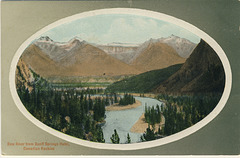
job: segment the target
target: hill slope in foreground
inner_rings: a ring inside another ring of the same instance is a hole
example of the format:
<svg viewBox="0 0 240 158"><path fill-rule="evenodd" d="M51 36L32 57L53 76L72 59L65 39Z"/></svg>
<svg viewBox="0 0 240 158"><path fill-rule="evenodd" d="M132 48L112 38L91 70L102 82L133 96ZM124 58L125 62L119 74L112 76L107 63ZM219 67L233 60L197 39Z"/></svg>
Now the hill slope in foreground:
<svg viewBox="0 0 240 158"><path fill-rule="evenodd" d="M223 66L220 59L216 53L205 41L201 40L201 41L187 60L181 68L174 74L165 81L160 84L154 91L158 93L177 94L186 94L207 93L218 92L222 93L224 88L225 82L225 75Z"/></svg>
<svg viewBox="0 0 240 158"><path fill-rule="evenodd" d="M152 89L157 87L160 83L164 81L174 73L178 70L179 70L182 65L183 64L179 64L171 66L170 66L166 68L158 70L154 70L150 71L131 77L127 79L122 80L114 83L112 85L108 86L106 90L112 92L136 92L141 93L150 92Z"/></svg>

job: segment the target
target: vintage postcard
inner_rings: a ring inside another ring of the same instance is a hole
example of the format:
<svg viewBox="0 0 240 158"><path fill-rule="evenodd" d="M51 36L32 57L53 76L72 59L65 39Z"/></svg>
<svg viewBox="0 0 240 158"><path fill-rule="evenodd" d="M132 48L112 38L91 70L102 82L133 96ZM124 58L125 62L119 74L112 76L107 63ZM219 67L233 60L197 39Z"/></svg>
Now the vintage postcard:
<svg viewBox="0 0 240 158"><path fill-rule="evenodd" d="M143 6L143 1L119 1L116 7L114 2L104 1L59 2L2 2L3 13L2 40L2 155L166 155L196 155L201 154L208 155L239 155L239 141L234 141L235 148L228 148L224 154L221 149L225 145L217 144L219 137L224 141L234 139L240 127L236 125L236 131L231 131L228 135L223 131L228 131L226 124L230 123L232 118L226 118L224 111L235 104L228 104L231 93L233 80L231 67L235 66L227 47L223 48L217 41L224 41L224 39L215 39L207 33L212 29L213 24L208 26L209 30L204 31L191 23L191 16L189 15L190 21L183 20L180 16L168 15L166 9L161 11L161 4L169 5L169 10L172 3L152 1L146 9L137 6ZM17 19L16 14L9 14L9 8L18 8L19 18L23 21L21 26L11 19ZM217 146L208 150L206 145L200 149L196 149L207 143ZM159 6L159 10L152 9L155 3ZM32 6L34 14L27 13ZM235 117L239 118L238 111L235 111ZM224 30L225 25L221 25L221 21L217 21ZM58 5L52 10L48 7ZM217 132L222 132L215 136L211 135ZM188 10L190 6L181 6ZM204 14L201 8L198 13ZM196 6L199 2L190 4ZM221 127L222 131L215 131ZM65 13L60 10L70 11ZM205 19L199 16L199 20ZM231 134L231 138L225 138ZM10 46L13 41L14 47ZM100 3L104 7L99 7ZM206 17L206 21L211 19ZM232 48L233 53L236 48ZM220 2L219 7L223 6ZM226 125L224 129L222 125Z"/></svg>

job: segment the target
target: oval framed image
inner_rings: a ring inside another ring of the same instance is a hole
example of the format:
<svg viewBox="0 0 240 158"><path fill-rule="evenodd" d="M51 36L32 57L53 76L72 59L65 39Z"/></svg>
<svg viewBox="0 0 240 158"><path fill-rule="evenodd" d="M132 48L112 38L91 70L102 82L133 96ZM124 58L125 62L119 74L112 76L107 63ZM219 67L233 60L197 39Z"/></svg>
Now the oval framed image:
<svg viewBox="0 0 240 158"><path fill-rule="evenodd" d="M214 39L196 27L186 22L171 16L156 12L146 10L125 8L113 8L86 12L74 15L55 22L45 27L33 35L22 44L17 51L12 61L9 82L12 95L15 102L20 111L33 123L40 128L57 137L76 144L100 149L133 150L158 146L179 140L199 130L215 118L221 111L225 105L231 91L232 79L230 64L223 50Z"/></svg>

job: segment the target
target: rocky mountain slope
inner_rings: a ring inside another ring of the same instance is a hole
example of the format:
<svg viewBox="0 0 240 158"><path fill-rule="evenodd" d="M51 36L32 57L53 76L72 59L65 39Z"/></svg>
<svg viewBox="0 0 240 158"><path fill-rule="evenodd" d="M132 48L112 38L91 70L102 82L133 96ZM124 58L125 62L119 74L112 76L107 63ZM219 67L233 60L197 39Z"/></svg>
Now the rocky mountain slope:
<svg viewBox="0 0 240 158"><path fill-rule="evenodd" d="M15 79L16 87L17 89L24 88L24 89L26 88L30 91L32 91L32 87L31 84L34 80L34 78L33 74L25 63L24 61L20 60L19 61L17 65L16 73L16 77Z"/></svg>
<svg viewBox="0 0 240 158"><path fill-rule="evenodd" d="M41 51L48 55L51 59L58 62L59 61L67 56L70 56L78 49L87 42L77 38L74 38L69 41L65 43L63 43L55 42L47 36L44 36L35 41L34 44L41 49Z"/></svg>
<svg viewBox="0 0 240 158"><path fill-rule="evenodd" d="M106 45L102 45L96 46L105 52L109 55L126 63L129 64L132 59L135 55L138 48L138 45L133 45L118 43L114 43Z"/></svg>
<svg viewBox="0 0 240 158"><path fill-rule="evenodd" d="M61 76L107 76L126 75L137 74L141 72L123 62L112 57L107 54L103 51L83 41L83 43L77 39L72 40L66 43L61 43L61 44L53 42L51 39L46 40L40 39L31 44L24 52L21 58L30 68L40 75L44 77Z"/></svg>
<svg viewBox="0 0 240 158"><path fill-rule="evenodd" d="M46 80L36 73L30 68L27 65L21 58L18 62L17 66L15 80L16 86L17 92L18 90L19 95L24 95L26 91L31 92L34 90L34 86L35 88L46 89L49 87L49 83ZM28 96L26 95L25 95L24 98Z"/></svg>
<svg viewBox="0 0 240 158"><path fill-rule="evenodd" d="M124 76L135 75L144 72L167 67L175 64L182 63L186 60L177 54L180 54L172 47L168 45L174 41L178 41L179 45L183 45L185 40L178 37L173 36L166 38L157 39L157 40L152 39L141 44L114 43L107 45L101 45L91 44L78 38L74 38L67 42L62 43L53 41L53 40L46 36L45 37L41 37L28 46L22 55L21 60L25 62L26 65L39 75L46 78L72 77L105 76Z"/></svg>
<svg viewBox="0 0 240 158"><path fill-rule="evenodd" d="M180 56L184 58L188 58L197 44L194 43L186 39L178 37L179 36L170 35L172 36L155 39L152 39L148 40L141 44L133 44L117 43L113 43L105 45L96 45L96 46L115 58L120 60L128 64L131 64L150 44L155 43L164 43L168 45L174 49L177 53Z"/></svg>
<svg viewBox="0 0 240 158"><path fill-rule="evenodd" d="M190 56L179 70L165 81L158 86L154 91L158 93L177 94L199 93L214 92L222 92L224 88L225 82L225 75L222 63L215 51L204 41L202 39Z"/></svg>
<svg viewBox="0 0 240 158"><path fill-rule="evenodd" d="M159 42L149 42L147 46L131 63L131 65L135 67L136 69L144 71L148 71L158 69L165 68L169 66L185 62L185 59L179 56L174 49L166 44Z"/></svg>
<svg viewBox="0 0 240 158"><path fill-rule="evenodd" d="M165 43L174 48L175 50L179 55L180 56L184 58L188 58L196 46L197 44L194 43L186 39L178 37L178 36L171 35L171 36L165 38L161 38L156 41L160 42Z"/></svg>
<svg viewBox="0 0 240 158"><path fill-rule="evenodd" d="M63 70L60 64L56 62L52 59L46 54L38 47L34 44L32 44L26 48L20 59L25 62L28 67L29 67L37 73L44 77L55 75L55 76L59 76L63 75Z"/></svg>

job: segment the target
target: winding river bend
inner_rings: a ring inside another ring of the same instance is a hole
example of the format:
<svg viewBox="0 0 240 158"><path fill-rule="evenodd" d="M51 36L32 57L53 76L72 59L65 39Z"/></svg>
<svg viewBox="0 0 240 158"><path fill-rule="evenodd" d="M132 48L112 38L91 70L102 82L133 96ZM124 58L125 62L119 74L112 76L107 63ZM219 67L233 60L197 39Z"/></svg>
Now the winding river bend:
<svg viewBox="0 0 240 158"><path fill-rule="evenodd" d="M135 97L135 99L140 101L142 104L136 108L124 110L116 111L106 111L106 122L103 127L102 126L105 142L106 143L111 143L110 137L111 137L114 132L114 129L116 129L118 134L120 138L120 143L125 143L127 140L127 133L129 133L131 139L131 143L135 143L140 141L140 136L143 134L138 133L134 133L130 132L131 127L139 120L140 116L144 113L145 108L145 104L147 106L156 106L157 104L160 106L162 106L162 102L152 98L140 97Z"/></svg>

